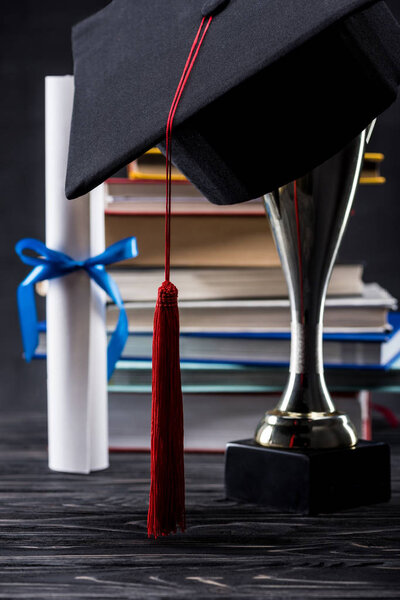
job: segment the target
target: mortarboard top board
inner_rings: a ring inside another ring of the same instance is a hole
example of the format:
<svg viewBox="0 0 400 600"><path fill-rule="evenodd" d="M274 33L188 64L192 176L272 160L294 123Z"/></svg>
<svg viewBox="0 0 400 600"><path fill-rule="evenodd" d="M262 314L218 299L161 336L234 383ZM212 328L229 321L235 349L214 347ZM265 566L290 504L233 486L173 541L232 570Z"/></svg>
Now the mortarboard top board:
<svg viewBox="0 0 400 600"><path fill-rule="evenodd" d="M214 9L214 18L179 105L174 122L172 160L209 200L218 204L242 202L266 193L302 175L334 154L394 101L400 77L400 29L384 1L358 0L172 0L115 0L104 9L73 28L75 92L65 195L70 198L84 194L156 144L163 148L167 116L194 35L203 16Z"/></svg>

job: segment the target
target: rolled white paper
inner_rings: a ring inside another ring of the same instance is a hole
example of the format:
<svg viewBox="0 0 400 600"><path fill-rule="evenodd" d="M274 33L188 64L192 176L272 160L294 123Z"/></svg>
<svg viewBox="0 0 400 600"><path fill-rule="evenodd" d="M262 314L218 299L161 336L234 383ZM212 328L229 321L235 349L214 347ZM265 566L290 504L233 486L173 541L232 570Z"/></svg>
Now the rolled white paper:
<svg viewBox="0 0 400 600"><path fill-rule="evenodd" d="M47 340L48 442L49 466L52 470L75 473L85 473L108 468L107 360L106 351L105 304L105 294L82 270L50 281L46 302ZM52 76L45 79L46 163L46 244L50 248L64 252L76 259L84 259L104 251L104 210L101 189L72 201L66 199L64 189L74 88L73 76Z"/></svg>

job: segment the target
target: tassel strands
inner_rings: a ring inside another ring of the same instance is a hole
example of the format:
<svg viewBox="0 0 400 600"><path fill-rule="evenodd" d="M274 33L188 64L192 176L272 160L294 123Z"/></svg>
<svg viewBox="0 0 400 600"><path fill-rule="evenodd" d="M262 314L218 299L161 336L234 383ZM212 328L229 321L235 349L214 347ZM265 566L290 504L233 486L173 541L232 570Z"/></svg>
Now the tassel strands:
<svg viewBox="0 0 400 600"><path fill-rule="evenodd" d="M203 18L194 40L173 100L168 117L166 131L166 208L165 231L165 280L158 290L158 297L154 316L152 366L152 414L151 437L151 477L150 498L147 525L149 537L164 535L174 532L179 528L185 531L185 496L183 438L183 409L180 371L178 293L177 289L170 281L171 162L172 132L174 117L185 86L212 19Z"/></svg>
<svg viewBox="0 0 400 600"><path fill-rule="evenodd" d="M158 296L154 319L152 396L151 465L151 498L148 516L148 534L155 537L177 531L177 525L183 532L185 529L185 499L183 445L183 414L179 354L179 318L177 302L177 289L172 283L165 281L158 290Z"/></svg>

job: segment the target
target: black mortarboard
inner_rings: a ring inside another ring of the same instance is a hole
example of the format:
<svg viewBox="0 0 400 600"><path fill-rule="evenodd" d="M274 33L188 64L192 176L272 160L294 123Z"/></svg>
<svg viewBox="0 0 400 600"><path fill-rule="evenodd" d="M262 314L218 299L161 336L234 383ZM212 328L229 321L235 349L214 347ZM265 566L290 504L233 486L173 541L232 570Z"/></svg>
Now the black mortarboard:
<svg viewBox="0 0 400 600"><path fill-rule="evenodd" d="M167 114L192 40L203 14L215 8L213 23L180 104L174 123L173 161L210 201L221 204L240 202L259 196L303 174L336 152L394 100L400 76L400 37L398 25L384 2L367 0L207 0L114 0L106 8L77 25L73 31L74 72L76 89L71 133L66 193L71 199L86 192L157 143L163 147Z"/></svg>

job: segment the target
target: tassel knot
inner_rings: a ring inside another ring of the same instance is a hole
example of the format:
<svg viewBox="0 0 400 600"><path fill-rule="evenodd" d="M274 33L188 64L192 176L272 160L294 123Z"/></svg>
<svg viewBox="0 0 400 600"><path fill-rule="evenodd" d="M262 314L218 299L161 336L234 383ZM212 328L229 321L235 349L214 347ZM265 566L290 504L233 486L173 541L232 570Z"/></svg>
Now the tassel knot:
<svg viewBox="0 0 400 600"><path fill-rule="evenodd" d="M178 291L175 285L169 281L164 281L158 290L158 298L157 303L163 306L177 306Z"/></svg>

